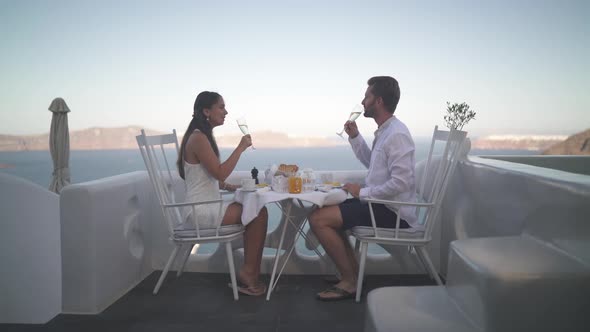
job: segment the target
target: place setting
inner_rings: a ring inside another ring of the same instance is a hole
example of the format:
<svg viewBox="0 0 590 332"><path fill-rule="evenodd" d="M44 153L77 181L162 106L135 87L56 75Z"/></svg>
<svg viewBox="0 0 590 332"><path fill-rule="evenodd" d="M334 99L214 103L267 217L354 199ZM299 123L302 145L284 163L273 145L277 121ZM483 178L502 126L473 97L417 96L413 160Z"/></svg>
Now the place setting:
<svg viewBox="0 0 590 332"><path fill-rule="evenodd" d="M324 192L328 192L332 190L333 189L342 189L342 183L333 180L333 175L330 173L325 173L320 175L320 179L321 181L316 186L316 190L318 190Z"/></svg>
<svg viewBox="0 0 590 332"><path fill-rule="evenodd" d="M260 187L256 185L256 183L255 179L250 178L246 178L241 180L241 188L240 186L237 190L244 192L253 192L257 191Z"/></svg>

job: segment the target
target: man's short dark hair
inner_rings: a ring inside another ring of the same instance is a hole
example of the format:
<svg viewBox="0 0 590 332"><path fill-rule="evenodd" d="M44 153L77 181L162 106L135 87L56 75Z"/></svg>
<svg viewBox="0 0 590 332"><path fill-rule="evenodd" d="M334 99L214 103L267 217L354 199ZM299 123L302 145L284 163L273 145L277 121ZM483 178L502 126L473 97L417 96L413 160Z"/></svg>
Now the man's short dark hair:
<svg viewBox="0 0 590 332"><path fill-rule="evenodd" d="M371 88L371 93L377 97L381 97L388 111L394 113L400 98L400 90L398 82L393 77L385 76L377 76L369 79L367 83Z"/></svg>

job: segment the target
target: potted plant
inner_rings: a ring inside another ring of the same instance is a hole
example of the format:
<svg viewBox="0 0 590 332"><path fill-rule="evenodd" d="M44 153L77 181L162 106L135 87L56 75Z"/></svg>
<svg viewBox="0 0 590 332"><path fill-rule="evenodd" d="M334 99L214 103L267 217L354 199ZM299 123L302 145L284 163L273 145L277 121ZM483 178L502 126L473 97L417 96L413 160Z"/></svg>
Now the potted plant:
<svg viewBox="0 0 590 332"><path fill-rule="evenodd" d="M470 108L468 104L464 102L460 104L447 102L447 109L444 118L446 125L449 129L454 130L462 131L463 127L471 120L475 118L476 112ZM470 139L466 136L463 149L465 155L467 155L471 148L471 144Z"/></svg>
<svg viewBox="0 0 590 332"><path fill-rule="evenodd" d="M444 117L446 124L449 129L460 130L467 124L470 120L475 118L476 112L470 109L470 106L464 102L460 104L456 103L450 104L450 102L447 102L447 113Z"/></svg>

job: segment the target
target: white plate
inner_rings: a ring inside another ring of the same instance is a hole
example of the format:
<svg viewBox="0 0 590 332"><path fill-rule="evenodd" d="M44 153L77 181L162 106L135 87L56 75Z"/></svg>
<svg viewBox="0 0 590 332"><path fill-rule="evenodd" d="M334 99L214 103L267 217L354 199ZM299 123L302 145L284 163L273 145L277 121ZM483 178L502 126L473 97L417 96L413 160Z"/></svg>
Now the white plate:
<svg viewBox="0 0 590 332"><path fill-rule="evenodd" d="M325 186L319 185L321 186L317 186L317 190L324 192L328 192L334 189L340 189L344 190L343 187L344 186Z"/></svg>

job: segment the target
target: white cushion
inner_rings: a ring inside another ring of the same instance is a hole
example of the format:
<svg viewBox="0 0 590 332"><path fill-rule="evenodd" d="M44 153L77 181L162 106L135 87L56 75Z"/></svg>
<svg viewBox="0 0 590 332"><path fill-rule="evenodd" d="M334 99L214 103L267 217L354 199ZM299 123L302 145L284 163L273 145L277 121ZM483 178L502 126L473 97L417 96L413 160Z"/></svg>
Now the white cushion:
<svg viewBox="0 0 590 332"><path fill-rule="evenodd" d="M472 321L486 331L570 331L587 330L588 316L581 313L588 312L590 301L590 269L575 257L533 237L525 236L475 238L452 241L450 246L446 289L453 300Z"/></svg>
<svg viewBox="0 0 590 332"><path fill-rule="evenodd" d="M407 228L403 229L399 229L399 234L398 238L420 239L424 237L424 231L414 228ZM353 235L360 237L374 237L375 233L374 228L369 226L357 226L352 228ZM378 228L379 237L395 238L395 228Z"/></svg>
<svg viewBox="0 0 590 332"><path fill-rule="evenodd" d="M221 226L219 230L219 236L223 236L242 232L245 227L241 224L235 224L233 225L229 225ZM184 238L197 237L197 233L196 229L174 229L174 237L179 238ZM200 229L200 237L212 237L216 236L216 228L208 228L204 229Z"/></svg>
<svg viewBox="0 0 590 332"><path fill-rule="evenodd" d="M368 293L366 307L367 309L364 332L394 331L449 332L473 332L480 331L456 305L447 294L445 288L440 286L396 287L376 288Z"/></svg>

